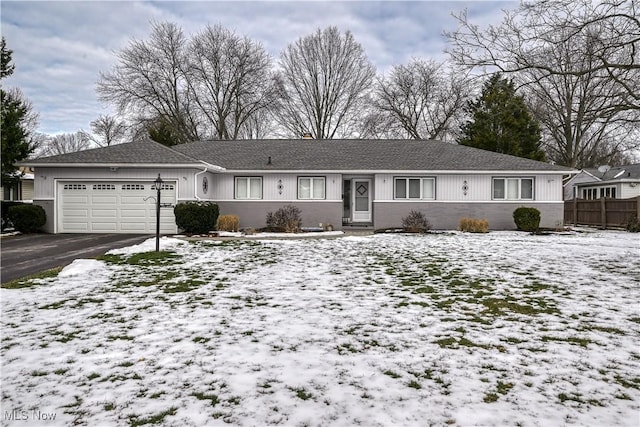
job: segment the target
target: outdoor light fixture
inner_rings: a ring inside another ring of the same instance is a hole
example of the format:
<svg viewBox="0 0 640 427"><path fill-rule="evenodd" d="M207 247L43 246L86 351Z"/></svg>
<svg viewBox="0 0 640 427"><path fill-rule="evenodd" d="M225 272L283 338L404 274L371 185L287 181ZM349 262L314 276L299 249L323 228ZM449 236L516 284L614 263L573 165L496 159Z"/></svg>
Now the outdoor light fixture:
<svg viewBox="0 0 640 427"><path fill-rule="evenodd" d="M159 173L157 178L154 182L156 187L157 192L156 203L156 252L159 252L159 247L160 225L160 213L161 193L161 189L163 182Z"/></svg>

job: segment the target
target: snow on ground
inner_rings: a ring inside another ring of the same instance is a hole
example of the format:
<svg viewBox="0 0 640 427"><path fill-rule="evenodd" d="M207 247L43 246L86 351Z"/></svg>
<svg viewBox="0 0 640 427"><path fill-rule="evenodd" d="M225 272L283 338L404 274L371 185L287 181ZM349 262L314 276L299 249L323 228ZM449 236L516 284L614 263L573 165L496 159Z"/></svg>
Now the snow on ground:
<svg viewBox="0 0 640 427"><path fill-rule="evenodd" d="M154 240L112 253L103 260L77 260L53 278L35 280L32 287L2 290L2 425L19 425L257 425L509 425L532 426L563 425L640 425L640 244L637 233L595 231L540 236L518 233L347 236L329 239L188 241L163 238L161 256L153 256Z"/></svg>

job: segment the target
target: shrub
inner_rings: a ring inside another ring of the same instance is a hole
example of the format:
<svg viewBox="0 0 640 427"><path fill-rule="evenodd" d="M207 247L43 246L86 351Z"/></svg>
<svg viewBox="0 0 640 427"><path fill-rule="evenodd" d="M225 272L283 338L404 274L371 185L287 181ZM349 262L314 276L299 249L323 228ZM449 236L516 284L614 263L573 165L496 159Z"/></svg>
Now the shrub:
<svg viewBox="0 0 640 427"><path fill-rule="evenodd" d="M15 229L23 233L29 233L38 231L46 222L46 214L43 208L39 205L27 204L11 206L8 210L8 219L12 222Z"/></svg>
<svg viewBox="0 0 640 427"><path fill-rule="evenodd" d="M529 207L518 207L513 213L513 218L517 229L525 231L534 232L538 230L540 221L540 212L538 209Z"/></svg>
<svg viewBox="0 0 640 427"><path fill-rule="evenodd" d="M481 233L487 233L489 230L489 224L487 220L483 219L465 218L461 218L459 225L459 230L464 232Z"/></svg>
<svg viewBox="0 0 640 427"><path fill-rule="evenodd" d="M10 220L9 221L8 211L10 207L15 206L23 205L26 203L15 201L1 201L1 214L2 218L1 223L2 231L6 228L13 226Z"/></svg>
<svg viewBox="0 0 640 427"><path fill-rule="evenodd" d="M414 232L423 233L431 229L431 225L422 212L412 210L407 217L402 218L402 225L405 230L410 232Z"/></svg>
<svg viewBox="0 0 640 427"><path fill-rule="evenodd" d="M210 202L186 202L175 205L174 212L177 226L186 233L199 234L207 233L215 228L219 211L217 204Z"/></svg>
<svg viewBox="0 0 640 427"><path fill-rule="evenodd" d="M239 216L235 215L222 215L218 218L217 225L217 230L221 231L225 231L236 232L239 230Z"/></svg>
<svg viewBox="0 0 640 427"><path fill-rule="evenodd" d="M640 222L637 216L630 216L624 225L625 229L630 232L640 232Z"/></svg>
<svg viewBox="0 0 640 427"><path fill-rule="evenodd" d="M271 231L294 232L300 231L301 223L301 211L295 206L291 205L287 205L277 210L275 213L270 212L267 214L266 221L267 228Z"/></svg>

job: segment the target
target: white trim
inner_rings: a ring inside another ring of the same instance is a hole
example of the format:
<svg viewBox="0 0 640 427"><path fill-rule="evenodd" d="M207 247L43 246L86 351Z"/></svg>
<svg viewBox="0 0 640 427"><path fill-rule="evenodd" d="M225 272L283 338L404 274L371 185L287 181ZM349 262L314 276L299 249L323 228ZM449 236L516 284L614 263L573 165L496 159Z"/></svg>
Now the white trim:
<svg viewBox="0 0 640 427"><path fill-rule="evenodd" d="M82 164L74 163L29 163L24 165L31 167L54 168L64 167L71 168L109 168L113 167L122 168L156 168L167 169L184 168L199 169L202 167L202 163L182 164L170 164L164 163L160 164L148 163L80 163Z"/></svg>
<svg viewBox="0 0 640 427"><path fill-rule="evenodd" d="M210 199L210 201L217 202L236 202L245 203L250 202L257 203L317 203L334 202L338 202L343 203L342 199Z"/></svg>
<svg viewBox="0 0 640 427"><path fill-rule="evenodd" d="M310 175L315 174L319 175L330 174L355 175L365 175L390 174L405 175L410 174L431 175L440 174L463 175L494 175L498 174L505 175L518 175L522 176L523 174L532 175L568 175L573 171L548 171L526 170L432 170L428 169L414 170L329 170L317 170L295 169L291 170L283 169L259 169L239 170L227 169L225 173L242 174L283 174Z"/></svg>
<svg viewBox="0 0 640 427"><path fill-rule="evenodd" d="M564 201L551 201L529 200L437 200L415 199L408 200L404 199L398 199L394 200L373 200L374 203L423 203L427 204L447 203L470 204L526 204L564 204Z"/></svg>

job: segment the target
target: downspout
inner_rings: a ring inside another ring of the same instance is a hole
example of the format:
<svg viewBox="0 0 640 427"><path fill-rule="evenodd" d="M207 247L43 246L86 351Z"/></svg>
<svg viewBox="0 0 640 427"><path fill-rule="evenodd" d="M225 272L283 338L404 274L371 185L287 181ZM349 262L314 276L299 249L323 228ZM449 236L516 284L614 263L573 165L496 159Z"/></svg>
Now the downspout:
<svg viewBox="0 0 640 427"><path fill-rule="evenodd" d="M204 165L201 167L205 168L201 171L196 173L194 177L194 196L198 202L203 200L198 196L198 177L206 172L211 169L221 172L226 171L226 169L222 167L215 165L213 165L203 161L200 162Z"/></svg>
<svg viewBox="0 0 640 427"><path fill-rule="evenodd" d="M197 201L202 201L202 200L198 195L198 177L208 171L208 168L205 166L202 167L204 168L203 170L198 172L195 174L194 185L194 195Z"/></svg>

